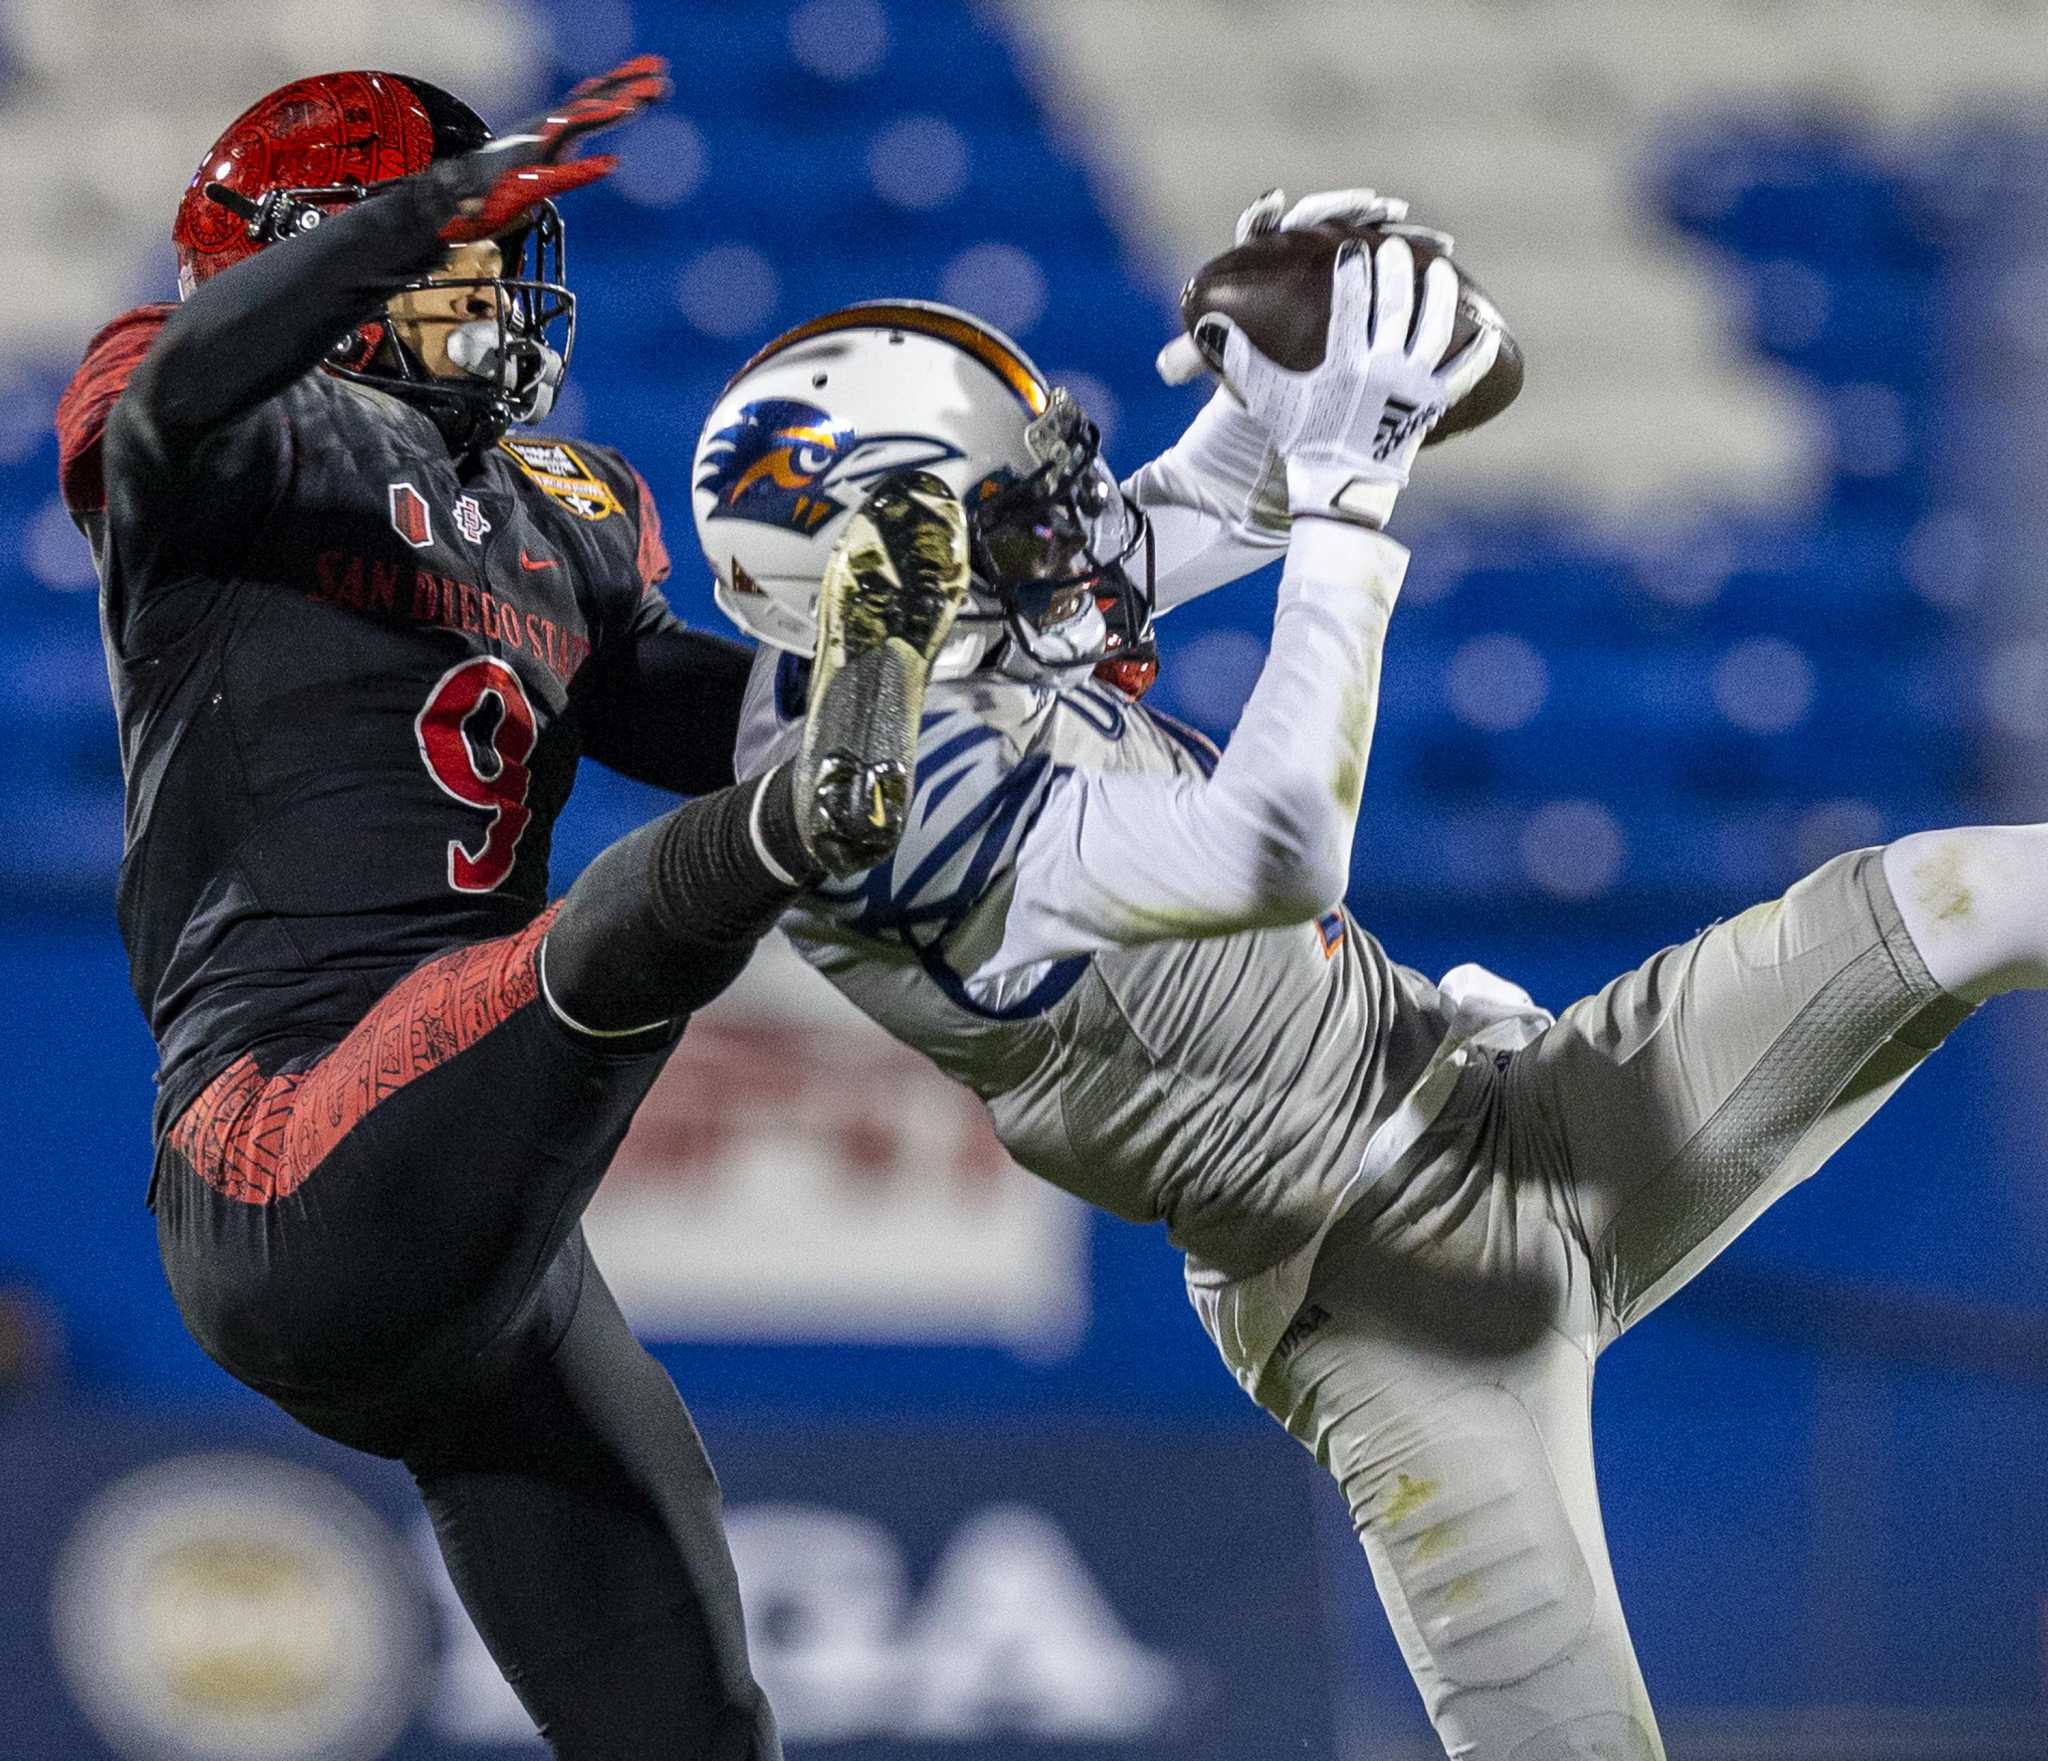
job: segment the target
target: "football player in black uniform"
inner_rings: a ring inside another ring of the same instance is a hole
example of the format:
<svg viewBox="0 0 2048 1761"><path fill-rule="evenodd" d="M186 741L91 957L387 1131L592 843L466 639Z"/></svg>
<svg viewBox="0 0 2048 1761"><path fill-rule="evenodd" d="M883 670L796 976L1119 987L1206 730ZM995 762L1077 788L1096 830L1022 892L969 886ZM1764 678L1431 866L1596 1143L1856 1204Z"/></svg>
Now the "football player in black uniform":
<svg viewBox="0 0 2048 1761"><path fill-rule="evenodd" d="M93 544L128 787L119 913L135 986L161 1050L153 1196L165 1269L187 1326L215 1360L318 1432L409 1466L475 1624L560 1757L773 1757L776 1727L751 1674L714 1477L673 1385L633 1339L584 1248L579 1215L689 1014L720 991L801 886L873 865L899 833L924 674L966 586L959 506L913 477L878 486L825 589L817 705L804 755L760 785L731 786L746 653L680 626L658 588L669 566L647 485L607 448L506 431L545 415L568 359L574 315L552 198L613 167L567 149L665 95L664 65L642 57L500 139L460 102L417 79L363 71L302 80L257 103L206 156L178 210L182 305L132 311L97 336L58 411L65 500ZM549 907L548 838L581 754L696 799L618 843Z"/></svg>

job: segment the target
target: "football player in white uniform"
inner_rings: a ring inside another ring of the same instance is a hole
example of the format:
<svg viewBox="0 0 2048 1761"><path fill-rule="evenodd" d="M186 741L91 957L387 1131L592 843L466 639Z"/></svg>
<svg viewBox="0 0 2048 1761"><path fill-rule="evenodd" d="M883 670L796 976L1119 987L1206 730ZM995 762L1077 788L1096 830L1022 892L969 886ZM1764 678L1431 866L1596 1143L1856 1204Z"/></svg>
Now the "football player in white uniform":
<svg viewBox="0 0 2048 1761"><path fill-rule="evenodd" d="M1468 966L1435 983L1393 961L1342 909L1386 634L1407 555L1382 529L1428 425L1382 420L1394 400L1437 414L1486 370L1489 335L1449 362L1454 280L1395 239L1338 256L1325 363L1303 375L1273 367L1233 330L1224 347L1228 383L1178 444L1119 486L1082 415L1004 337L960 312L904 303L845 308L774 341L729 384L699 444L695 512L726 610L766 643L740 741L741 774L763 771L797 741L821 571L861 565L860 486L900 466L932 471L966 502L976 592L929 693L908 830L889 864L801 903L784 924L800 952L862 1009L980 1095L1020 1164L1120 1216L1166 1224L1203 1322L1238 1379L1341 1483L1398 1640L1448 1753L1496 1761L1640 1761L1663 1753L1616 1595L1595 1492L1588 1412L1594 1359L1843 1142L1979 999L2001 988L2048 985L2048 826L1930 834L1836 859L1777 899L1659 954L1554 1020L1514 987ZM1285 549L1269 658L1224 753L1093 673L1137 665L1147 614L1234 578ZM1391 215L1356 192L1309 202L1287 219Z"/></svg>

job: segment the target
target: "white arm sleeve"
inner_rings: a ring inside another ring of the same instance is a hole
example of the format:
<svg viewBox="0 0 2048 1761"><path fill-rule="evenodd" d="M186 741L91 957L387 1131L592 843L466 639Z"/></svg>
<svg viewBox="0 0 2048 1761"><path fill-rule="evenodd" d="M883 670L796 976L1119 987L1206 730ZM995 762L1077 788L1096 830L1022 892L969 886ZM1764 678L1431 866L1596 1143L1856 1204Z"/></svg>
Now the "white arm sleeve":
<svg viewBox="0 0 2048 1761"><path fill-rule="evenodd" d="M1164 611L1239 578L1277 559L1287 545L1289 524L1284 469L1262 429L1229 392L1219 389L1174 446L1134 474L1124 487L1149 517L1153 529L1156 611Z"/></svg>
<svg viewBox="0 0 2048 1761"><path fill-rule="evenodd" d="M1319 519L1296 524L1279 592L1271 651L1229 746L1208 778L1072 771L1055 775L1014 859L1014 890L999 948L971 974L977 983L1050 960L1146 941L1208 936L1313 919L1340 901L1349 877L1350 852L1376 713L1383 640L1408 557L1398 543L1365 528Z"/></svg>

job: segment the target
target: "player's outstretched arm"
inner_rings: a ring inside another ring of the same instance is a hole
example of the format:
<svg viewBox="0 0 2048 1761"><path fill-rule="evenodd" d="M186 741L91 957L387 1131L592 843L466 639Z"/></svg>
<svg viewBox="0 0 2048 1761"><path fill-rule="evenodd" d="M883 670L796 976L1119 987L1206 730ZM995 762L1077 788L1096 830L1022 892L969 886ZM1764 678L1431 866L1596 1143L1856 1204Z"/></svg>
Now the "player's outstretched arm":
<svg viewBox="0 0 2048 1761"><path fill-rule="evenodd" d="M1153 537L1155 612L1159 614L1236 580L1273 561L1286 548L1288 532L1284 466L1263 429L1229 390L1220 387L1174 445L1134 473L1123 486L1148 517Z"/></svg>
<svg viewBox="0 0 2048 1761"><path fill-rule="evenodd" d="M1311 920L1335 906L1347 887L1352 842L1376 713L1382 646L1408 558L1401 545L1363 526L1304 520L1290 544L1268 658L1234 735L1213 774L1204 780L1075 771L1056 778L1015 859L1015 890L1001 947L975 978L1095 950L1156 940L1217 935Z"/></svg>
<svg viewBox="0 0 2048 1761"><path fill-rule="evenodd" d="M1292 530L1269 657L1227 752L1206 781L1078 772L1059 778L1016 858L1016 890L1002 946L976 977L1107 946L1223 933L1313 919L1342 898L1376 713L1382 648L1407 554L1379 530L1430 426L1463 386L1486 371L1496 339L1485 334L1447 362L1457 289L1449 264L1432 264L1419 289L1409 246L1393 237L1372 252L1339 253L1324 363L1302 374L1273 366L1233 329L1226 346L1231 382L1285 456Z"/></svg>
<svg viewBox="0 0 2048 1761"><path fill-rule="evenodd" d="M455 214L454 198L424 177L407 180L298 237L244 260L199 286L170 318L109 417L106 443L113 467L140 466L144 483L173 472L214 435L316 367L329 349L408 283L426 274L446 253L438 229Z"/></svg>
<svg viewBox="0 0 2048 1761"><path fill-rule="evenodd" d="M532 205L607 175L617 162L610 157L566 158L568 150L587 135L628 119L668 90L662 62L644 57L578 89L553 110L473 152L442 161L419 175L378 187L367 198L229 268L197 288L168 321L108 420L109 457L144 467L139 482L163 481L216 431L258 406L320 363L334 343L382 308L401 288L430 272L451 244L491 237L515 225Z"/></svg>

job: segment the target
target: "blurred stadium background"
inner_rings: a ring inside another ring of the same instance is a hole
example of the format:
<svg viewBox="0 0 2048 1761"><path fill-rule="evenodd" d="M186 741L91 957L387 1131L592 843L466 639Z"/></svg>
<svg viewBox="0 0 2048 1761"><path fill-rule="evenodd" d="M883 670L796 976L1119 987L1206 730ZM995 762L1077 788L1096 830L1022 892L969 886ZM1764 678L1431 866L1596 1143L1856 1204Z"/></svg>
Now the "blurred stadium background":
<svg viewBox="0 0 2048 1761"><path fill-rule="evenodd" d="M980 0L413 0L401 9L283 0L14 0L0 9L0 144L17 210L0 319L0 1069L0 1757L7 1761L531 1761L539 1748L439 1582L402 1477L296 1434L202 1359L171 1312L143 1205L152 1060L111 923L120 788L86 553L58 505L49 413L88 333L121 306L168 291L170 211L196 156L241 106L286 78L331 66L393 66L451 86L497 120L637 48L675 59L678 102L625 141L626 168L569 213L583 319L564 425L626 447L668 506L680 612L717 621L688 537L688 449L717 385L755 343L814 310L883 293L945 298L990 316L1094 408L1126 470L1169 441L1196 405L1151 377L1174 289L1259 189L1373 182L1450 228L1528 350L1530 391L1508 422L1426 457L1399 523L1416 556L1393 640L1351 903L1401 958L1431 970L1478 957L1555 1005L1841 849L1946 820L2048 814L2048 131L2048 8L2034 0ZM974 1761L1131 1755L1408 1761L1434 1752L1333 1495L1214 1363L1163 1240L1086 1214L1008 1169L969 1104L772 955L683 1045L592 1221L600 1258L693 1405L723 1471L762 1669L797 1754ZM2047 1012L2016 1004L1968 1027L1863 1138L1607 1360L1597 1427L1612 1549L1673 1754L1699 1761L1937 1761L2048 1757ZM1254 582L1175 615L1163 629L1166 707L1224 734L1257 671L1271 594ZM658 802L590 771L559 837L557 883Z"/></svg>

